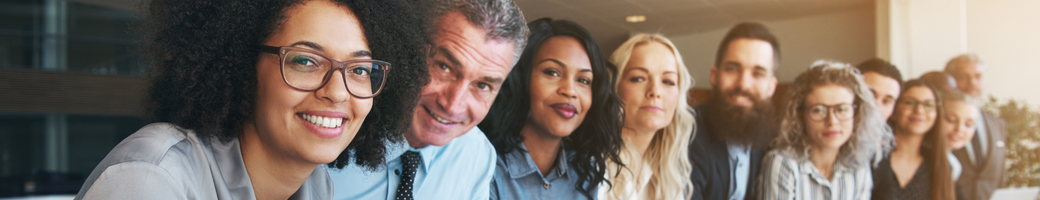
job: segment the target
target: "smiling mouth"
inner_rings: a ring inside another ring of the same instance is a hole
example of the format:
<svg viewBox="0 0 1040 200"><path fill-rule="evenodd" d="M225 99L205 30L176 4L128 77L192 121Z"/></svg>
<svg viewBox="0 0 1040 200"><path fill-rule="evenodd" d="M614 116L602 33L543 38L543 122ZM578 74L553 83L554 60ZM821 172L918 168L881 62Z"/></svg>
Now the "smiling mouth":
<svg viewBox="0 0 1040 200"><path fill-rule="evenodd" d="M573 118L573 117L577 114L576 109L573 105L566 103L558 103L550 105L553 109L555 111L563 117L567 119Z"/></svg>
<svg viewBox="0 0 1040 200"><path fill-rule="evenodd" d="M453 122L439 117L431 111L430 112L428 108L427 110L429 115L433 117L437 122L444 124L451 124L455 122Z"/></svg>
<svg viewBox="0 0 1040 200"><path fill-rule="evenodd" d="M328 117L298 113L299 116L308 122L317 126L325 128L338 128L342 126L343 118Z"/></svg>

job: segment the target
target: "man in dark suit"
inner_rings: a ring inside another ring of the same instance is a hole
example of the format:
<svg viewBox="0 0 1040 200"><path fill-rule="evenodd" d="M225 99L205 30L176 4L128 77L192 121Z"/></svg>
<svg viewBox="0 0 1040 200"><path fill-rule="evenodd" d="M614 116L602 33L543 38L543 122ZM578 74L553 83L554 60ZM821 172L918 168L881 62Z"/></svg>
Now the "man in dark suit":
<svg viewBox="0 0 1040 200"><path fill-rule="evenodd" d="M694 187L692 199L735 200L751 199L758 168L769 141L775 136L773 106L770 100L777 86L776 70L779 64L780 51L777 40L764 25L756 23L741 23L731 29L720 44L714 65L710 70L710 82L712 86L712 96L707 104L695 107L697 128L694 139L689 146L689 155L693 169L690 177Z"/></svg>
<svg viewBox="0 0 1040 200"><path fill-rule="evenodd" d="M971 142L961 149L955 150L954 154L962 164L963 170L956 184L963 189L969 200L988 200L994 191L1003 186L1006 169L1004 164L1005 160L1005 142L1007 134L1006 122L994 114L979 110L983 119L976 122L976 133ZM964 54L951 59L947 64L944 71L954 76L958 88L961 92L981 99L983 89L985 65L975 54Z"/></svg>

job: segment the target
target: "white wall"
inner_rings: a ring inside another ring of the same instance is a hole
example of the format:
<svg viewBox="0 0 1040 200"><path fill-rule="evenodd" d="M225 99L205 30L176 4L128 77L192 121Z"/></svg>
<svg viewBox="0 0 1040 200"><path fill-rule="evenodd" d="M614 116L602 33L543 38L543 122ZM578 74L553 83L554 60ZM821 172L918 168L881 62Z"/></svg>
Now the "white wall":
<svg viewBox="0 0 1040 200"><path fill-rule="evenodd" d="M967 51L976 53L988 64L985 94L994 96L1001 100L1014 99L1024 100L1035 108L1040 104L1040 90L1037 89L1040 83L1040 28L1040 1L1032 0L967 0Z"/></svg>
<svg viewBox="0 0 1040 200"><path fill-rule="evenodd" d="M869 7L791 19L770 21L762 21L778 38L781 49L781 66L777 74L780 82L791 82L800 73L809 67L812 62L818 59L827 59L855 64L875 56L875 40L874 9ZM702 88L710 88L708 73L713 64L717 48L725 34L731 27L686 35L667 35L676 45L696 81L695 87Z"/></svg>
<svg viewBox="0 0 1040 200"><path fill-rule="evenodd" d="M911 79L933 70L942 70L949 59L963 53L974 53L980 56L987 65L984 96L993 96L1001 100L1015 99L1022 100L1035 107L1040 104L1040 91L1033 91L1029 89L1040 85L1040 42L1040 12L1036 12L1040 7L1040 1L1028 0L889 0L879 3L878 13L888 13L887 21L878 22L881 27L887 25L888 31L878 28L878 34L889 34L887 44L877 44L881 48L888 47L889 52L878 50L879 57L890 58L900 69L906 79ZM888 7L880 7L886 3Z"/></svg>

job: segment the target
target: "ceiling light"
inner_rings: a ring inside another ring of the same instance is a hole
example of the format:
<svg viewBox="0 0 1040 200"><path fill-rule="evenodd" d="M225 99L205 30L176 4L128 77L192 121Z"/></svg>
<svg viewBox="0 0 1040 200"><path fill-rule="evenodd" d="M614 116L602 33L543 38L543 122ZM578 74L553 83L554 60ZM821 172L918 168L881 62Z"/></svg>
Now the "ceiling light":
<svg viewBox="0 0 1040 200"><path fill-rule="evenodd" d="M626 21L632 23L636 23L643 22L646 20L646 16L642 15L631 15L626 17Z"/></svg>

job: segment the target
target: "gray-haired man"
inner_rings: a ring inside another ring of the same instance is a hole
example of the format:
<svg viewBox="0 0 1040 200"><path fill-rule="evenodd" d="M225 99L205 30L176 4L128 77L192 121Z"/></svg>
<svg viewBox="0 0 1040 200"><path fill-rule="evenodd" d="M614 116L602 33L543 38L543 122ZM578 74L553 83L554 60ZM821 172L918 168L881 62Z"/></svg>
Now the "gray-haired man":
<svg viewBox="0 0 1040 200"><path fill-rule="evenodd" d="M511 70L524 45L528 30L524 18L511 0L438 0L434 1L412 1L425 11L426 19L432 20L430 26L433 42L427 62L430 75L430 83L424 86L413 114L410 129L404 133L405 143L391 143L388 150L386 167L370 171L355 165L346 166L343 170L329 170L335 184L335 199L489 199L489 186L497 159L494 148L483 133L475 126L484 119L505 78Z"/></svg>

